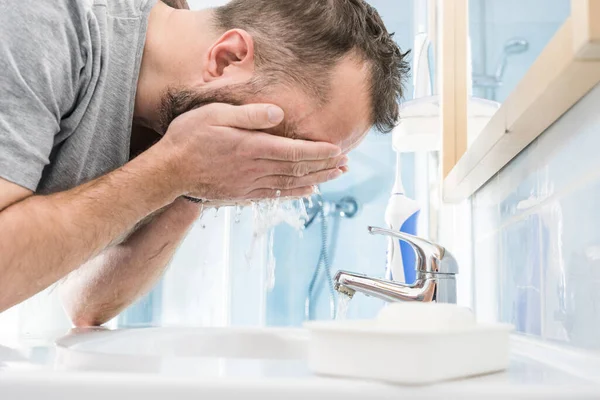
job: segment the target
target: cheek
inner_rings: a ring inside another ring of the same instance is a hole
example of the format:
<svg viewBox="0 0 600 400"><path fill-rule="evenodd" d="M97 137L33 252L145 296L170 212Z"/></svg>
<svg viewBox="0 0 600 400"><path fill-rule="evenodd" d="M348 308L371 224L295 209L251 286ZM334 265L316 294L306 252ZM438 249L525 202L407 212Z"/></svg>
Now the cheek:
<svg viewBox="0 0 600 400"><path fill-rule="evenodd" d="M353 135L353 137L348 138L342 146L341 146L343 150L344 154L346 154L358 147L366 137L369 131L367 129L367 131L361 134L355 135Z"/></svg>

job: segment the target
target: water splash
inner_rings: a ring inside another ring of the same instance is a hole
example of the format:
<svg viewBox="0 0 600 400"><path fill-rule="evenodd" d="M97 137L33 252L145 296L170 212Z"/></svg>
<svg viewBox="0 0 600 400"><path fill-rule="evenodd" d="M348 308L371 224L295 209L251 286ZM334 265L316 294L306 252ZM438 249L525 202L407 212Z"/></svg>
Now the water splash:
<svg viewBox="0 0 600 400"><path fill-rule="evenodd" d="M242 212L243 214L243 207L239 205L236 205L235 210L235 217L234 221L236 224L240 223Z"/></svg>
<svg viewBox="0 0 600 400"><path fill-rule="evenodd" d="M338 305L337 308L337 312L335 318L336 321L342 321L346 320L347 314L349 308L350 300L353 299L349 296L343 293L339 292L338 295L337 301Z"/></svg>
<svg viewBox="0 0 600 400"><path fill-rule="evenodd" d="M203 207L202 205L202 211L198 220L200 224L201 229L205 229L206 227L206 226L203 220L205 215L204 205Z"/></svg>
<svg viewBox="0 0 600 400"><path fill-rule="evenodd" d="M268 236L268 245L266 265L266 269L265 286L268 291L274 290L275 282L275 276L276 262L274 254L274 229L270 229Z"/></svg>
<svg viewBox="0 0 600 400"><path fill-rule="evenodd" d="M290 200L280 197L281 192L277 191L275 199L267 199L252 203L252 208L254 224L254 229L250 249L245 254L248 267L252 267L253 260L256 254L256 248L263 238L266 238L266 256L264 260L266 268L265 282L267 290L272 290L275 283L275 276L276 260L274 254L274 227L284 222L297 230L303 229L306 220L308 220L308 215L302 199L294 199Z"/></svg>

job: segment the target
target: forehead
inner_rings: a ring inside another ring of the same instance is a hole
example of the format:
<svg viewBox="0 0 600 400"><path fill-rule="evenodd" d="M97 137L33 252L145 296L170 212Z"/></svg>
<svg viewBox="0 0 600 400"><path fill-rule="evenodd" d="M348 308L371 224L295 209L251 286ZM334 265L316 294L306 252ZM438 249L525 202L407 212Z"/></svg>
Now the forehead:
<svg viewBox="0 0 600 400"><path fill-rule="evenodd" d="M368 70L363 64L352 59L344 59L333 70L327 102L320 104L300 90L287 90L274 93L273 103L278 105L284 109L286 117L281 126L273 129L271 133L301 139L316 141L326 141L340 146L345 153L358 145L368 131L371 125L371 110L369 89Z"/></svg>

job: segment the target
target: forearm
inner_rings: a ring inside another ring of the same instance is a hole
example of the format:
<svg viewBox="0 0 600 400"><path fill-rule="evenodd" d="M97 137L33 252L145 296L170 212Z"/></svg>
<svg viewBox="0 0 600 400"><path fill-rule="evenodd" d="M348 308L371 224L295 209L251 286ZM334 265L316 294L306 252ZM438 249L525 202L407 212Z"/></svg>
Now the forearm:
<svg viewBox="0 0 600 400"><path fill-rule="evenodd" d="M150 151L121 168L105 176L68 191L46 196L32 196L3 210L0 215L0 312L22 301L47 287L87 261L134 227L137 222L152 212L172 202L179 194L170 181L170 172L161 164L156 163L157 156Z"/></svg>
<svg viewBox="0 0 600 400"><path fill-rule="evenodd" d="M63 282L60 289L63 304L75 326L89 326L100 325L108 321L137 299L149 291L160 278L177 248L193 223L200 216L201 206L182 199L178 199L150 222L133 233L125 242L109 248L74 272Z"/></svg>

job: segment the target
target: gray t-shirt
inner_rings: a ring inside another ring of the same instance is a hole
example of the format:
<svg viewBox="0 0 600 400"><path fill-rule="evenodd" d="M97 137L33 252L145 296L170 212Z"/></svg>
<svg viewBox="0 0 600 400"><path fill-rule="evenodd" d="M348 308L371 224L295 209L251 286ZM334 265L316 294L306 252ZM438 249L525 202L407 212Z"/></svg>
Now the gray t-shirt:
<svg viewBox="0 0 600 400"><path fill-rule="evenodd" d="M0 177L42 194L66 190L116 169L128 161L135 94L145 39L148 15L156 0L20 0L0 2Z"/></svg>

